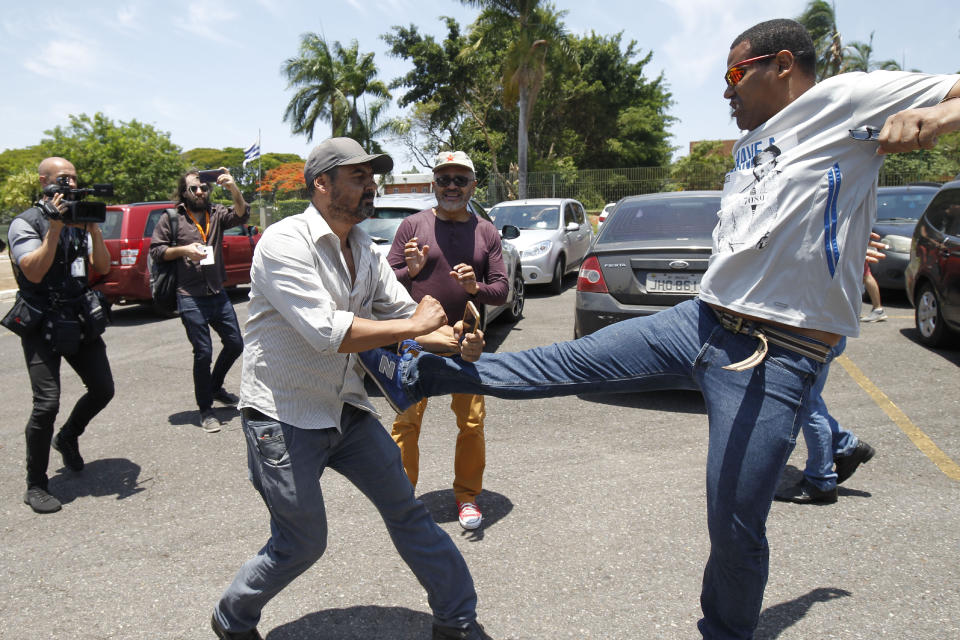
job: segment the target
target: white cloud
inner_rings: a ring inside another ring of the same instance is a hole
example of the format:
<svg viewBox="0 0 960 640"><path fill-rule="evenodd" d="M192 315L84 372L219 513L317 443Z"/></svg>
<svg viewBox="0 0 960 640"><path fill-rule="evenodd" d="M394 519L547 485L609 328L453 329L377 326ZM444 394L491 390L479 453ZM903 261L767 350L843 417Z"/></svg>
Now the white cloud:
<svg viewBox="0 0 960 640"><path fill-rule="evenodd" d="M116 22L121 29L126 30L141 31L142 27L138 19L140 13L139 6L132 4L127 4L117 9L115 18Z"/></svg>
<svg viewBox="0 0 960 640"><path fill-rule="evenodd" d="M61 79L75 77L84 77L92 75L99 63L99 56L96 50L88 44L75 40L52 41L35 57L25 61L24 66L29 70L39 75Z"/></svg>
<svg viewBox="0 0 960 640"><path fill-rule="evenodd" d="M236 42L225 35L222 29L224 22L231 21L236 18L237 14L227 9L219 2L204 1L191 3L188 8L186 17L180 17L174 18L173 23L176 28L189 34L205 39L214 41L223 44L231 43L236 45Z"/></svg>

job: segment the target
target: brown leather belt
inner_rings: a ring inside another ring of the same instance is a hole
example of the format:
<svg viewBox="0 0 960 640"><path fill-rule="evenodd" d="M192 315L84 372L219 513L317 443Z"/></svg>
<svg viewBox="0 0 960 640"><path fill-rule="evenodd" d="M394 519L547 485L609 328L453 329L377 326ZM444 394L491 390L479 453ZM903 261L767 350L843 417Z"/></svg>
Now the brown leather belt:
<svg viewBox="0 0 960 640"><path fill-rule="evenodd" d="M764 360L768 351L768 343L772 343L821 363L826 363L830 352L831 347L825 344L810 341L795 334L753 320L749 320L733 314L711 307L723 328L734 333L742 334L757 338L760 342L756 351L745 360L722 367L726 370L743 371L757 366Z"/></svg>

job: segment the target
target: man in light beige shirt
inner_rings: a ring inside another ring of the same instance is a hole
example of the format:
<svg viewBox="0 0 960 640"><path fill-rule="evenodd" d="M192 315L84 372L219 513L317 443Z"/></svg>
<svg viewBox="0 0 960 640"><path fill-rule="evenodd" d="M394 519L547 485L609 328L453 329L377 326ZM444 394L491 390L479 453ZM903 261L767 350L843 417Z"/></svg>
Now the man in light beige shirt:
<svg viewBox="0 0 960 640"><path fill-rule="evenodd" d="M364 391L363 374L355 353L410 338L451 342L459 337L459 327L449 328L442 306L428 295L417 305L397 281L389 265L371 250L372 239L355 225L373 214L374 174L388 172L394 163L388 155L369 155L351 138L332 138L312 150L303 174L312 202L305 212L269 226L256 248L251 271L251 299L245 332L240 405L251 479L270 511L272 536L260 552L240 569L213 612L212 627L219 638L261 638L255 627L267 602L324 554L327 528L320 477L327 466L343 474L374 503L386 524L396 548L426 590L434 614L433 639L487 639L475 617L476 596L469 571L458 549L415 496L401 463L399 450L379 421ZM482 333L464 335L460 356L476 361L483 347Z"/></svg>

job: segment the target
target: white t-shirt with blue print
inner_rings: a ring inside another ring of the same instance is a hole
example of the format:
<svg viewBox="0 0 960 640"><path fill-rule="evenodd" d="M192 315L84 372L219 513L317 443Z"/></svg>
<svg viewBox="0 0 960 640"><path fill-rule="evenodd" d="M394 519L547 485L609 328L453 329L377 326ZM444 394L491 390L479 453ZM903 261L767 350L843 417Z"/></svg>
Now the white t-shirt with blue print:
<svg viewBox="0 0 960 640"><path fill-rule="evenodd" d="M701 285L700 299L735 311L799 327L817 329L848 336L858 336L864 259L877 205L876 181L884 157L876 155L877 143L853 140L848 130L868 126L879 129L890 116L905 109L936 105L960 78L901 72L846 73L820 82L759 127L745 134L734 147L735 169L726 175L718 223L713 232L713 254Z"/></svg>

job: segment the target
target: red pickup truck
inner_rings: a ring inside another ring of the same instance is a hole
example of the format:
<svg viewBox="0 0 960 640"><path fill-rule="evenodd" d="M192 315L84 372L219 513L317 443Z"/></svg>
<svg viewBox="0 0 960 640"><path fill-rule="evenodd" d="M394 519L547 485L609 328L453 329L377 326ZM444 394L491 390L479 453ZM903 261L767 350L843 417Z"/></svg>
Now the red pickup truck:
<svg viewBox="0 0 960 640"><path fill-rule="evenodd" d="M94 276L91 280L95 288L103 292L111 302L120 304L150 302L148 255L154 228L161 216L167 211L176 208L175 202L146 202L107 206L105 222L101 224L104 240L110 254L111 264L110 272L104 276ZM232 287L250 282L250 268L254 248L260 237L260 231L253 225L243 225L224 230L223 245L223 258L227 276L226 287Z"/></svg>

